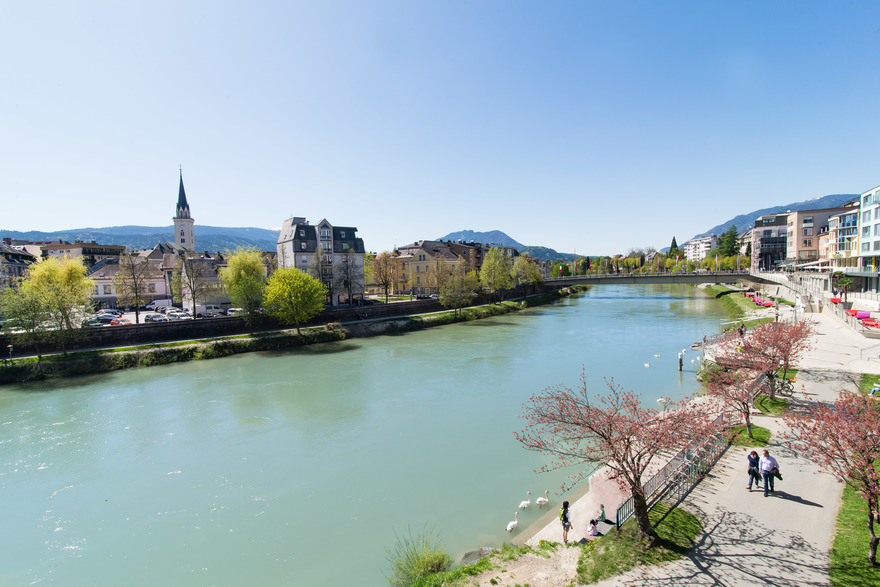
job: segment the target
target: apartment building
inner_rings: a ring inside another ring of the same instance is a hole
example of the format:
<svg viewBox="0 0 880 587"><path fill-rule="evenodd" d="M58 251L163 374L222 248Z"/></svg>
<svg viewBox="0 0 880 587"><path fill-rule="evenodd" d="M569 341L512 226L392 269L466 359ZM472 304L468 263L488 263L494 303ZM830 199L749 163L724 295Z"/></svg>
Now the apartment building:
<svg viewBox="0 0 880 587"><path fill-rule="evenodd" d="M100 244L95 241L85 242L77 241L73 243L66 243L46 245L41 246L42 254L43 258L56 257L54 258L68 257L81 259L84 265L90 267L102 260L108 258L118 258L127 248L123 245L108 245Z"/></svg>
<svg viewBox="0 0 880 587"><path fill-rule="evenodd" d="M859 242L860 249L859 254L860 261L859 266L863 271L875 273L880 269L880 185L860 195Z"/></svg>
<svg viewBox="0 0 880 587"><path fill-rule="evenodd" d="M751 267L761 270L771 270L786 259L787 235L787 223L788 213L764 215L756 219L752 234L752 248Z"/></svg>
<svg viewBox="0 0 880 587"><path fill-rule="evenodd" d="M819 234L829 230L829 219L838 214L851 211L853 206L849 205L837 208L812 210L801 210L788 213L786 229L786 261L798 267L816 267L820 264L819 255Z"/></svg>
<svg viewBox="0 0 880 587"><path fill-rule="evenodd" d="M827 265L834 270L844 270L848 268L859 268L859 231L858 227L860 212L860 202L857 201L847 205L848 211L833 215L828 220L827 243L827 254L823 257L822 252L824 235L820 233L820 259L827 259Z"/></svg>
<svg viewBox="0 0 880 587"><path fill-rule="evenodd" d="M683 246L685 257L688 261L699 261L703 259L707 256L708 252L717 246L717 234L692 239L686 242Z"/></svg>
<svg viewBox="0 0 880 587"><path fill-rule="evenodd" d="M279 267L294 267L317 276L329 290L329 303L334 306L343 303L350 303L362 298L364 293L364 280L363 259L365 251L363 239L356 237L357 227L332 226L325 218L313 226L304 217L293 217L284 221L277 243L277 261Z"/></svg>

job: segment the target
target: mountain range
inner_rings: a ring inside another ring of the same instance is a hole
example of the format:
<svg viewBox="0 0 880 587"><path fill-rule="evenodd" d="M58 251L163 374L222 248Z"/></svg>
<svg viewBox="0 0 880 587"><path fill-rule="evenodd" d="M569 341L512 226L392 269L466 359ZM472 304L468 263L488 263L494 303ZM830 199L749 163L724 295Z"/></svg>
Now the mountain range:
<svg viewBox="0 0 880 587"><path fill-rule="evenodd" d="M94 241L104 244L123 245L135 251L153 247L161 241L174 241L173 226L155 227L126 225L112 227L71 229L51 232L35 231L19 231L0 229L0 236L7 237L17 240L40 241L61 240L71 242L80 241L87 242ZM194 225L195 236L199 251L221 252L232 251L240 247L253 247L265 251L275 251L279 231L252 227L222 227ZM737 216L694 236L694 238L712 234L721 235L733 225L740 235L754 226L755 220L762 215L775 214L799 210L836 208L858 199L859 194L834 194L801 202L765 208ZM500 230L482 232L470 230L461 230L446 235L436 240L470 241L512 247L537 259L571 261L577 259L579 255L558 252L553 249L541 246L524 245Z"/></svg>

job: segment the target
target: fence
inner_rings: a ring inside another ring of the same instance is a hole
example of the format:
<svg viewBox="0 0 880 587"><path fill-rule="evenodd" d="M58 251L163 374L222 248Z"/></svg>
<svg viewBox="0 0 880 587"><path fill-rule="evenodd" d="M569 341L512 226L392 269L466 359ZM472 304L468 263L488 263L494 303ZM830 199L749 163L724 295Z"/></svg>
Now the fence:
<svg viewBox="0 0 880 587"><path fill-rule="evenodd" d="M691 443L674 457L642 486L643 492L649 509L664 497L671 496L676 506L708 472L720 457L729 443L724 432L724 414L717 417L712 426L719 431L706 439ZM618 507L616 515L616 524L618 529L634 514L634 498L631 496Z"/></svg>

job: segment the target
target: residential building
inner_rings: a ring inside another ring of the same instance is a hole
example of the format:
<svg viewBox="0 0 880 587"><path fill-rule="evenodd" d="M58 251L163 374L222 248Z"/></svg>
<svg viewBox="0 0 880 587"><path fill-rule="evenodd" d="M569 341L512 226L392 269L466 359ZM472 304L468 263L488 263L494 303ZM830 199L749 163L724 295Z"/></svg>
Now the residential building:
<svg viewBox="0 0 880 587"><path fill-rule="evenodd" d="M875 274L880 268L880 185L860 195L859 243L860 249L859 253L861 270Z"/></svg>
<svg viewBox="0 0 880 587"><path fill-rule="evenodd" d="M395 265L395 279L391 291L396 294L414 295L439 294L439 290L446 278L452 274L459 263L465 263L467 272L476 260L476 251L471 247L450 242L424 240L396 248L392 253Z"/></svg>
<svg viewBox="0 0 880 587"><path fill-rule="evenodd" d="M13 285L16 281L22 277L28 266L37 261L36 257L26 251L8 244L9 239L4 239L4 242L0 243L0 289Z"/></svg>
<svg viewBox="0 0 880 587"><path fill-rule="evenodd" d="M738 236L738 250L740 255L749 256L750 258L750 252L752 244L754 228L752 227L747 230Z"/></svg>
<svg viewBox="0 0 880 587"><path fill-rule="evenodd" d="M329 293L328 303L335 306L341 303L351 303L363 298L364 284L363 259L365 250L363 240L356 235L357 227L332 226L325 218L313 226L304 217L293 217L284 221L277 243L277 258L278 267L294 267L311 274L323 282Z"/></svg>
<svg viewBox="0 0 880 587"><path fill-rule="evenodd" d="M850 268L859 268L859 230L858 225L860 213L860 201L848 204L849 210L832 216L828 220L828 236L827 255L828 265L835 270Z"/></svg>
<svg viewBox="0 0 880 587"><path fill-rule="evenodd" d="M117 290L117 285L115 281L115 277L120 267L118 258L107 258L100 261L88 269L87 277L92 280L94 286L91 297L92 302L97 308L105 307L114 308L118 307ZM149 261L152 269L152 275L147 283L147 290L149 299L145 300L145 304L154 299L172 299L170 284L161 268L161 262Z"/></svg>
<svg viewBox="0 0 880 587"><path fill-rule="evenodd" d="M755 220L755 225L752 231L752 253L751 264L752 268L762 270L771 270L775 268L786 259L787 235L787 225L788 213L764 215Z"/></svg>
<svg viewBox="0 0 880 587"><path fill-rule="evenodd" d="M685 258L689 261L699 261L705 258L710 250L714 249L717 245L717 236L715 234L692 239L684 243L683 247L685 254Z"/></svg>
<svg viewBox="0 0 880 587"><path fill-rule="evenodd" d="M182 167L180 173L178 200L175 210L175 215L173 218L174 242L184 248L191 251L195 251L194 230L194 220L191 215L185 192L182 176Z"/></svg>
<svg viewBox="0 0 880 587"><path fill-rule="evenodd" d="M843 212L851 211L852 207L843 207L828 209L790 211L787 217L786 246L786 262L800 268L819 266L819 233L828 230L829 218Z"/></svg>
<svg viewBox="0 0 880 587"><path fill-rule="evenodd" d="M79 258L86 267L90 267L104 259L111 258L118 258L127 248L123 245L106 245L97 243L93 241L87 243L79 241L72 243L66 243L45 245L41 246L42 254L43 258L59 258L64 257Z"/></svg>

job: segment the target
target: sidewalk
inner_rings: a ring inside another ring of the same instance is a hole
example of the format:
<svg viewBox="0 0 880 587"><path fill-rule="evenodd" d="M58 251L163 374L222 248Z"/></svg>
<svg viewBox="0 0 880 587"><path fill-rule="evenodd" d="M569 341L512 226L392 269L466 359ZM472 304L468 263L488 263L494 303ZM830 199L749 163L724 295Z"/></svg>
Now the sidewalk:
<svg viewBox="0 0 880 587"><path fill-rule="evenodd" d="M770 429L773 434L768 449L779 461L784 481L776 481L776 492L765 498L760 490L749 492L746 455L751 449L730 447L710 473L684 501L683 507L698 514L704 523L704 532L687 558L657 567L642 567L597 584L603 587L623 585L740 585L768 582L780 586L828 585L828 555L843 486L782 443L783 420L757 414L753 423ZM861 373L880 373L876 340L868 339L856 333L830 314L806 314L816 325L815 347L801 359L795 402L801 402L805 392L811 401L834 401L840 391L857 391ZM575 527L569 534L570 540L581 540L587 522L604 502L610 518L623 497L614 482L599 477L590 481L589 491L571 505ZM527 541L532 546L542 539L560 541L562 532L555 518Z"/></svg>

